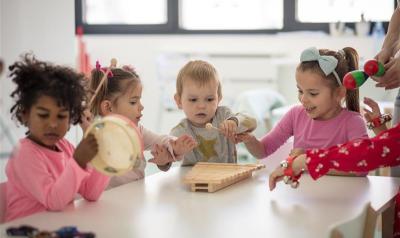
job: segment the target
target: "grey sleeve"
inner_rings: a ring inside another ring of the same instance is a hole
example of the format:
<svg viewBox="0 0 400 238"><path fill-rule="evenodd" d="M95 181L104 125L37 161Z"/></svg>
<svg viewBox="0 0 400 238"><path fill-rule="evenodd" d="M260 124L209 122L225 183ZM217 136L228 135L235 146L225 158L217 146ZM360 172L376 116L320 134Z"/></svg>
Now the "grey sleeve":
<svg viewBox="0 0 400 238"><path fill-rule="evenodd" d="M238 127L237 133L250 132L254 130L257 126L257 124L256 119L247 115L243 113L232 113L232 111L227 107L221 106L220 108L219 106L217 113L217 117L221 118L221 121L226 120L228 119L233 120L237 123Z"/></svg>

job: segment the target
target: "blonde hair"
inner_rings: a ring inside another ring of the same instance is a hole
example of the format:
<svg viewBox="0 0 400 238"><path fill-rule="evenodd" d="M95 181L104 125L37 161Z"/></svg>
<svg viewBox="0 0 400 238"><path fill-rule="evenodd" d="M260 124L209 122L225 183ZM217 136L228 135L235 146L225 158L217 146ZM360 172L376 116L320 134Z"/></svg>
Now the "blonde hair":
<svg viewBox="0 0 400 238"><path fill-rule="evenodd" d="M109 100L115 103L118 97L125 94L130 88L135 87L140 83L140 79L136 72L132 70L127 70L120 68L111 68L111 74L105 80L101 86L99 92L95 96L91 105L90 106L90 112L94 115L99 115L101 102L105 100ZM91 73L91 77L89 87L90 99L98 87L104 75L105 71L98 69L93 69Z"/></svg>
<svg viewBox="0 0 400 238"><path fill-rule="evenodd" d="M214 66L209 63L205 61L199 60L194 60L188 62L179 72L176 83L176 87L177 95L181 96L182 94L184 81L191 80L200 85L200 86L204 86L210 82L214 81L218 83L218 97L221 98L222 96L222 91L220 82L218 74Z"/></svg>
<svg viewBox="0 0 400 238"><path fill-rule="evenodd" d="M339 51L333 51L326 49L320 49L319 51L320 55L327 55L335 57L339 61L335 69L338 75L341 82L343 83L343 78L347 72L359 69L359 57L357 52L354 48L346 47ZM327 77L321 69L317 61L309 61L307 62L302 62L298 65L297 70L302 72L309 71L319 74L322 77L327 79L329 84L332 89L336 88L340 86L337 80L333 74L329 74ZM359 97L359 90L358 89L354 90L346 90L346 95L345 100L346 104L346 108L351 111L360 112Z"/></svg>

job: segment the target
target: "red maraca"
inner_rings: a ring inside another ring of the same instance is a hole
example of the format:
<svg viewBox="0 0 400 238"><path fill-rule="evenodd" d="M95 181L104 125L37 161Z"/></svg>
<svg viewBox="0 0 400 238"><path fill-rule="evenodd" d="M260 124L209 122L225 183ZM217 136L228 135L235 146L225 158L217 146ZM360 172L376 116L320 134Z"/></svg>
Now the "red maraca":
<svg viewBox="0 0 400 238"><path fill-rule="evenodd" d="M343 85L348 89L355 89L359 87L368 79L368 75L363 71L359 70L356 70L349 72L344 76L343 81Z"/></svg>
<svg viewBox="0 0 400 238"><path fill-rule="evenodd" d="M385 71L383 64L374 59L373 59L365 62L364 67L364 72L369 76L373 76L380 77L384 75Z"/></svg>

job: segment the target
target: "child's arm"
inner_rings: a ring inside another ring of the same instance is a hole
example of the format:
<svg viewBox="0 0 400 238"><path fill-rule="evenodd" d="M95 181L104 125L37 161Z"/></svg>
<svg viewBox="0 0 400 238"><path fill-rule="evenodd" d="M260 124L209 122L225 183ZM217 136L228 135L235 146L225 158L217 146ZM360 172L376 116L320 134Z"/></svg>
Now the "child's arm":
<svg viewBox="0 0 400 238"><path fill-rule="evenodd" d="M91 174L83 180L80 187L78 192L82 195L82 197L89 201L94 201L98 200L102 193L105 189L109 183L110 179L110 177L103 174L92 168L88 168L86 171Z"/></svg>
<svg viewBox="0 0 400 238"><path fill-rule="evenodd" d="M179 136L177 139L173 140L170 142L172 146L175 157L180 157L181 160L182 156L191 151L197 146L197 142L194 139L194 138L186 134Z"/></svg>
<svg viewBox="0 0 400 238"><path fill-rule="evenodd" d="M256 119L241 113L232 114L231 110L227 107L222 106L218 108L216 118L222 119L222 121L219 125L219 129L222 134L228 138L234 141L235 139L235 135L237 134L254 131L257 125Z"/></svg>
<svg viewBox="0 0 400 238"><path fill-rule="evenodd" d="M246 148L252 155L253 156L258 159L261 159L265 157L265 150L264 146L255 136L250 133L240 133L242 134L237 134L235 138L235 142L238 143L242 142L244 143Z"/></svg>
<svg viewBox="0 0 400 238"><path fill-rule="evenodd" d="M183 159L183 155L192 150L196 145L195 140L190 136L186 135L182 135L177 138L173 136L165 135L158 135L144 128L142 132L144 140L145 148L146 149L152 148L152 153L155 157L148 162L156 163L160 170L164 171L168 170L172 162L181 160Z"/></svg>
<svg viewBox="0 0 400 238"><path fill-rule="evenodd" d="M371 108L371 110L364 108L365 113L364 114L364 118L367 120L365 121L370 121L374 119L375 118L380 117L381 115L380 109L378 104L373 100L371 98L365 97L363 102ZM377 135L383 131L387 130L386 122L380 126L373 128L375 135Z"/></svg>
<svg viewBox="0 0 400 238"><path fill-rule="evenodd" d="M151 152L151 153L154 157L148 161L154 163L155 163L160 170L164 171L168 171L171 166L174 159L171 154L165 146L156 144L153 148Z"/></svg>
<svg viewBox="0 0 400 238"><path fill-rule="evenodd" d="M367 172L379 167L398 166L400 163L399 157L400 151L399 143L400 139L400 123L397 126L381 133L372 139L361 139L348 142L344 144L332 147L328 149L317 149L307 150L306 153L299 156L293 161L293 170L295 175L299 174L301 169L307 169L312 177L312 178L317 179L325 174L331 169L347 172ZM269 185L272 191L275 187L277 182L283 179L283 169L280 167L270 174Z"/></svg>
<svg viewBox="0 0 400 238"><path fill-rule="evenodd" d="M83 180L81 184L78 192L86 199L90 201L94 201L98 199L108 184L110 178L107 176L100 173L92 168L87 168L87 163L91 161L98 152L98 145L94 135L90 134L90 135L83 139L79 144L75 150L74 154L74 158L81 168L85 169L89 175Z"/></svg>
<svg viewBox="0 0 400 238"><path fill-rule="evenodd" d="M12 168L13 172L17 181L32 198L42 204L46 209L56 211L62 209L73 200L80 187L83 180L89 175L87 171L81 168L73 158L67 159L62 171L59 175L55 177L53 172L54 168L60 165L53 165L61 162L54 161L56 162L49 161L49 158L45 157L42 152L35 149L27 148L21 148L18 154L19 158L14 161ZM70 145L71 149L72 151L72 145Z"/></svg>
<svg viewBox="0 0 400 238"><path fill-rule="evenodd" d="M189 151L185 153L182 157L183 160L182 165L192 165L199 161L200 157L198 160L194 151L196 150L197 142L191 137L193 140L195 144L194 143L195 146ZM175 127L171 130L170 135L180 138L181 136L188 135L189 133L189 131L185 127L183 123L181 123ZM191 142L192 146L194 145Z"/></svg>
<svg viewBox="0 0 400 238"><path fill-rule="evenodd" d="M274 152L288 140L293 134L294 120L293 118L297 116L297 111L301 110L300 107L295 106L287 113L283 117L273 129L260 140L259 140L252 135L249 135L249 133L242 133L237 135L237 139L239 139L239 142L243 141L246 147L253 156L259 159L265 158L266 157Z"/></svg>

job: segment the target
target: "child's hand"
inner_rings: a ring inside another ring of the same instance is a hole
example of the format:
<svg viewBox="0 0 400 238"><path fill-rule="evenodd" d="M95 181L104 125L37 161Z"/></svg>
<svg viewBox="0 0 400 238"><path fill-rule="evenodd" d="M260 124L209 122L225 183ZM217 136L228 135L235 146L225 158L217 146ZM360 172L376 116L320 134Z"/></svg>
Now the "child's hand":
<svg viewBox="0 0 400 238"><path fill-rule="evenodd" d="M186 154L186 153L191 151L197 146L197 142L194 139L194 138L188 135L181 135L180 137L173 141L171 141L172 148L175 156L180 156Z"/></svg>
<svg viewBox="0 0 400 238"><path fill-rule="evenodd" d="M377 102L370 98L366 97L364 97L364 101L363 102L371 108L371 111L364 107L363 109L364 111L364 118L368 121L369 121L380 116L381 116L381 114L379 106L377 103Z"/></svg>
<svg viewBox="0 0 400 238"><path fill-rule="evenodd" d="M160 166L165 165L168 163L173 162L174 160L172 156L166 147L162 145L155 144L151 152L151 154L155 157L153 158L148 161L156 164Z"/></svg>
<svg viewBox="0 0 400 238"><path fill-rule="evenodd" d="M381 116L379 105L373 100L369 98L365 97L364 98L364 103L370 107L372 111L369 110L364 107L363 109L364 111L364 118L367 120L365 121L370 121ZM385 122L383 124L377 127L373 128L373 130L376 135L383 131L387 130L388 129Z"/></svg>
<svg viewBox="0 0 400 238"><path fill-rule="evenodd" d="M269 179L269 187L271 192L276 186L276 183L282 180L283 180L284 174L284 169L280 166L279 166L270 174ZM293 161L292 168L295 175L298 175L301 171L302 169L306 169L306 156L305 154L301 154Z"/></svg>
<svg viewBox="0 0 400 238"><path fill-rule="evenodd" d="M89 109L85 109L83 112L83 114L81 116L81 120L80 127L82 128L83 132L84 134L86 130L93 121L93 116L91 112L90 113Z"/></svg>
<svg viewBox="0 0 400 238"><path fill-rule="evenodd" d="M219 127L221 133L225 136L233 141L235 141L235 137L238 125L237 125L236 121L229 119L222 122Z"/></svg>
<svg viewBox="0 0 400 238"><path fill-rule="evenodd" d="M98 146L97 141L94 135L90 134L80 142L76 148L74 153L73 156L75 160L81 168L85 169L86 168L86 164L92 160L98 152Z"/></svg>
<svg viewBox="0 0 400 238"><path fill-rule="evenodd" d="M289 156L296 157L300 155L305 153L305 150L301 148L293 148L290 153Z"/></svg>
<svg viewBox="0 0 400 238"><path fill-rule="evenodd" d="M234 140L235 144L242 143L240 142L247 143L249 142L256 137L250 133L245 132L243 133L237 134L236 133L235 138Z"/></svg>

